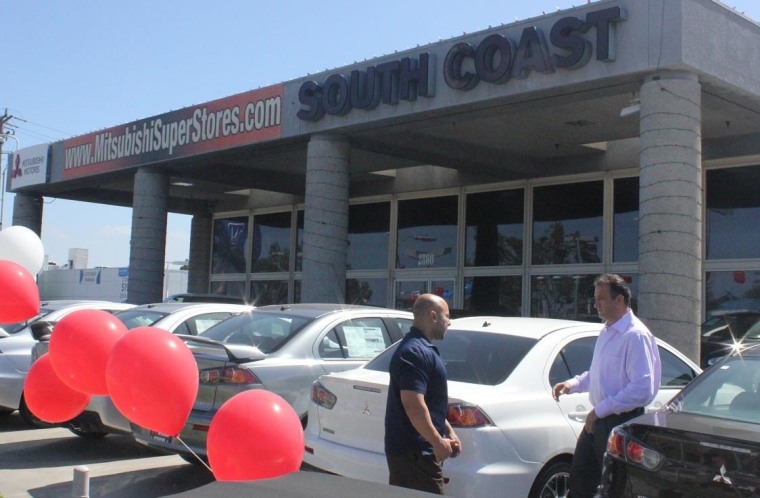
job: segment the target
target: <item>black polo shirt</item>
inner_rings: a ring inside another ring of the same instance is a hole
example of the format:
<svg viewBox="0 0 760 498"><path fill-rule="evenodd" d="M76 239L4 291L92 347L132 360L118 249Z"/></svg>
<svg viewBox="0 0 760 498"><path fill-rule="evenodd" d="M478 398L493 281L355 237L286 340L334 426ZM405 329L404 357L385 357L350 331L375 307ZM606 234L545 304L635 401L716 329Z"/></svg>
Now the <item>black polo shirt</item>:
<svg viewBox="0 0 760 498"><path fill-rule="evenodd" d="M399 454L411 449L420 450L431 449L431 445L415 430L403 407L400 396L400 390L408 390L423 394L434 425L440 434L444 435L445 425L448 403L447 375L444 363L437 349L423 334L418 328L412 327L409 333L402 339L391 360L389 369L390 379L385 418L385 451L389 454Z"/></svg>

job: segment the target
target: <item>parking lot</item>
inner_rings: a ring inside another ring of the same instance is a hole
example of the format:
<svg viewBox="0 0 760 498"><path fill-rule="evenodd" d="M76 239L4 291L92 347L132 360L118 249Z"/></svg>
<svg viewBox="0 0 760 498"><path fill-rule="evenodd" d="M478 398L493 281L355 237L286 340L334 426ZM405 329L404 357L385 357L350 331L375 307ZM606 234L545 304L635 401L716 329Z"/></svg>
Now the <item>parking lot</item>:
<svg viewBox="0 0 760 498"><path fill-rule="evenodd" d="M89 469L91 497L156 497L169 495L198 488L213 481L211 474L194 465L187 463L178 456L159 455L135 443L131 437L111 435L99 440L81 438L62 428L53 428L30 430L21 420L16 413L0 422L0 498L34 497L39 498L56 498L72 496L72 484L75 467L85 466Z"/></svg>

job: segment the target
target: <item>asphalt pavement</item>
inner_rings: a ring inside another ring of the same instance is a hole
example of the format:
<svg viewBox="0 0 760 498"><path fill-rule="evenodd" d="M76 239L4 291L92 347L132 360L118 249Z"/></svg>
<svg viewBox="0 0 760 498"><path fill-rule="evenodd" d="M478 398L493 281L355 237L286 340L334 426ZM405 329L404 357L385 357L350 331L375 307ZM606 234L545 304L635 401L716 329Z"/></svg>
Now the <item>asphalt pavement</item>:
<svg viewBox="0 0 760 498"><path fill-rule="evenodd" d="M101 439L89 439L76 436L64 428L29 429L16 414L0 419L0 498L66 498L72 496L75 467L85 466L89 471L89 497L94 498L129 498L134 497L147 498L160 497L192 490L213 482L213 475L198 466L186 462L176 455L162 455L135 443L131 436L111 435Z"/></svg>
<svg viewBox="0 0 760 498"><path fill-rule="evenodd" d="M216 482L210 472L203 467L186 462L178 456L159 454L135 442L130 435L109 435L101 439L82 438L63 428L29 429L16 414L0 419L0 498L66 498L73 497L75 468L87 467L89 476L89 498L151 498L169 496L188 498L227 498L245 496L257 496L270 498L355 498L359 496L393 498L424 498L430 494L380 484L350 479L320 472L300 471L273 479L245 482Z"/></svg>

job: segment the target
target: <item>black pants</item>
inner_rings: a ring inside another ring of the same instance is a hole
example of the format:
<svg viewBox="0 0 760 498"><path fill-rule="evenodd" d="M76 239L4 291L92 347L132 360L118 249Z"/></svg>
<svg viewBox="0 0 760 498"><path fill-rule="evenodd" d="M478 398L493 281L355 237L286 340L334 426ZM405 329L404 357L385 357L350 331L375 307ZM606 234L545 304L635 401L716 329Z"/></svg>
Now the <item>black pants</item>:
<svg viewBox="0 0 760 498"><path fill-rule="evenodd" d="M438 462L433 454L423 454L418 450L410 450L401 454L386 454L389 471L389 484L395 486L418 490L436 494L444 495L443 489L442 462Z"/></svg>
<svg viewBox="0 0 760 498"><path fill-rule="evenodd" d="M593 498L601 481L602 463L609 435L614 427L644 413L644 409L640 408L620 414L615 414L595 420L592 433L583 430L578 439L573 457L570 475L570 498Z"/></svg>

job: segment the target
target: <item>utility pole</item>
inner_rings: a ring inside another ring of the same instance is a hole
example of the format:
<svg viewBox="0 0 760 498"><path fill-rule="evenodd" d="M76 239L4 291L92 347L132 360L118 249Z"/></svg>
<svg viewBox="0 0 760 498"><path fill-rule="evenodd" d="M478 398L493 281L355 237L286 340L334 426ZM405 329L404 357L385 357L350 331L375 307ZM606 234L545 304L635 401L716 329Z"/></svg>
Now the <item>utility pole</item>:
<svg viewBox="0 0 760 498"><path fill-rule="evenodd" d="M5 165L3 165L2 150L4 144L8 137L5 131L5 125L13 116L8 114L8 111L6 107L4 114L0 118L0 231L3 229L4 219L3 215L4 211L4 200L7 184L6 171L8 170L9 158Z"/></svg>

